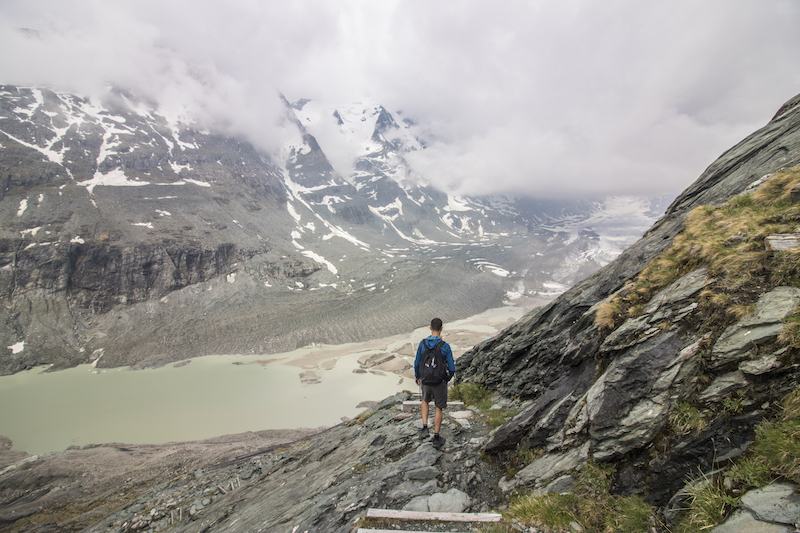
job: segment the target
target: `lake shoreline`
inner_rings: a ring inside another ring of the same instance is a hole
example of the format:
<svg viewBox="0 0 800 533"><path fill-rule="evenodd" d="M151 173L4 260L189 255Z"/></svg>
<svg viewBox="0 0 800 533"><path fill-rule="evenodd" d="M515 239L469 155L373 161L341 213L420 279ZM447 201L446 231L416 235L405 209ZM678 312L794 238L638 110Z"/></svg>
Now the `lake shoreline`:
<svg viewBox="0 0 800 533"><path fill-rule="evenodd" d="M239 435L262 431L293 431L298 428L330 427L358 415L366 403L377 401L402 390L415 390L412 366L417 343L429 333L428 328L419 328L413 332L363 342L338 345L312 345L289 352L269 355L204 356L178 362L156 369L144 369L129 373L128 368L100 369L87 365L76 369L0 377L0 400L13 408L0 415L0 433L12 441L7 453L42 454L107 442L124 442L128 445L155 445L173 442L204 442L218 435ZM477 343L492 337L527 313L527 309L512 304L445 325L443 336L458 357ZM8 385L15 380L20 382L11 392ZM38 392L29 389L37 383L42 389ZM46 403L41 396L52 395Z"/></svg>

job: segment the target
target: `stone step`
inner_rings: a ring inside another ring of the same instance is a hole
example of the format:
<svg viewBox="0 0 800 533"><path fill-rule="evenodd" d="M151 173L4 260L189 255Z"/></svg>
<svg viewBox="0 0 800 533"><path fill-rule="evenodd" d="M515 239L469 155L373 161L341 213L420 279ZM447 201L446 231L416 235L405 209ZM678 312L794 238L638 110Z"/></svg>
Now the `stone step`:
<svg viewBox="0 0 800 533"><path fill-rule="evenodd" d="M422 402L420 401L415 401L403 401L403 412L411 412L420 407ZM447 401L448 408L459 408L463 409L464 403L460 401Z"/></svg>
<svg viewBox="0 0 800 533"><path fill-rule="evenodd" d="M461 513L439 512L407 511L403 510L381 509L371 508L367 510L366 518L377 518L401 520L428 521L467 522L498 522L502 519L502 515L495 513Z"/></svg>
<svg viewBox="0 0 800 533"><path fill-rule="evenodd" d="M423 533L425 532L416 531L396 530L374 529L369 529L359 528L356 533ZM468 533L466 532L455 532L458 533Z"/></svg>

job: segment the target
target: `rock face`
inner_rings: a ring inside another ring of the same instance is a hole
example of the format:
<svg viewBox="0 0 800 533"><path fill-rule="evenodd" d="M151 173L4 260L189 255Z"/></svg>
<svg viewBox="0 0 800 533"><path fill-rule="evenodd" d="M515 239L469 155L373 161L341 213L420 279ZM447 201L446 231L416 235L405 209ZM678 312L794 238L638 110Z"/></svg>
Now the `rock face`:
<svg viewBox="0 0 800 533"><path fill-rule="evenodd" d="M765 414L757 406L773 402L789 391L796 376L796 365L786 365L788 353L769 351L782 327L782 320L798 308L800 288L780 287L747 296L755 301L755 312L720 332L704 331L696 318L704 291L717 282L703 267L688 273L652 297L636 315L608 330L594 323L598 310L631 290L627 284L672 243L691 210L702 205L719 206L757 181L800 163L800 95L786 104L771 122L722 155L673 204L649 232L613 262L578 284L547 306L534 311L492 339L474 347L458 361L457 379L478 382L509 397L518 396L530 402L516 417L499 428L483 449L502 456L520 448L544 449L545 455L502 484L505 491L524 486L542 488L567 472L584 458L614 462L618 473L615 488L620 493L638 492L657 505L663 505L682 485L686 474L714 466L716 458L739 455L752 438L752 427ZM695 436L689 435L674 443L667 428L671 415L683 401L714 405L744 389L754 398L739 416L719 418Z"/></svg>
<svg viewBox="0 0 800 533"><path fill-rule="evenodd" d="M349 533L369 507L444 512L486 512L499 501L496 470L479 461L481 437L488 429L484 426L480 431L463 427L457 422L446 419L442 431L449 443L441 450L434 449L429 439L423 443L418 437L420 426L419 411L411 418L402 413L402 402L410 397L406 393L386 399L351 422L337 426L314 438L285 449L251 454L229 464L184 474L172 482L144 494L85 529L86 533L117 532L137 521L157 532L166 528L178 532L217 531L241 532L302 531ZM195 486L209 487L206 504L200 498L192 504ZM184 508L181 521L170 522L170 509ZM209 486L209 479L235 480L233 485ZM236 485L246 471L247 480ZM195 513L187 513L193 504ZM150 512L159 519L150 519Z"/></svg>

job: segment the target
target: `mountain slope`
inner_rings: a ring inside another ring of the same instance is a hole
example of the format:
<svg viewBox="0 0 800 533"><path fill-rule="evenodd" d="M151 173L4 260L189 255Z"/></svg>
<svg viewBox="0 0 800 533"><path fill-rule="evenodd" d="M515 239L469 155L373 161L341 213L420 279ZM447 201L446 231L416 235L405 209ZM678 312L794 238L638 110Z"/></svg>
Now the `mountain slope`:
<svg viewBox="0 0 800 533"><path fill-rule="evenodd" d="M531 400L526 409L502 427L483 449L503 456L525 448L546 450L544 462L564 460L566 471L536 471L537 461L506 482L505 490L523 486L543 486L592 456L596 461L612 461L616 468L615 490L622 493L638 493L662 507L682 487L688 476L723 465L747 450L755 425L797 382L797 347L783 347L776 339L784 318L796 311L800 298L797 279L800 266L796 252L770 252L767 234L797 232L798 213L789 201L789 189L800 181L796 166L800 161L800 96L789 101L771 122L722 155L672 204L663 218L640 240L611 263L579 283L544 308L531 313L497 337L474 347L457 362L459 379L478 382L509 397L519 396ZM695 434L679 434L671 423L682 409L696 410L709 424ZM778 211L756 216L744 209L762 204ZM753 365L777 357L781 362L755 371ZM734 416L723 406L738 405ZM761 222L746 225L749 216ZM757 192L737 197L748 188Z"/></svg>
<svg viewBox="0 0 800 533"><path fill-rule="evenodd" d="M111 90L102 103L47 89L4 86L0 90L0 291L3 303L0 324L0 372L9 373L47 363L59 368L90 362L100 366L151 365L212 353L272 353L315 342L347 342L404 331L425 323L435 313L448 321L480 312L513 297L527 305L542 303L611 259L645 230L659 210L650 199L611 199L544 202L510 197L458 198L436 190L410 167L402 155L425 145L400 126L405 123L378 105L325 110L313 102L285 103L280 154L265 154L244 141L203 130L189 120L165 116L121 90ZM326 140L353 147L358 153L345 176L338 172L312 132L323 116L331 121ZM611 215L621 209L630 216L622 225Z"/></svg>

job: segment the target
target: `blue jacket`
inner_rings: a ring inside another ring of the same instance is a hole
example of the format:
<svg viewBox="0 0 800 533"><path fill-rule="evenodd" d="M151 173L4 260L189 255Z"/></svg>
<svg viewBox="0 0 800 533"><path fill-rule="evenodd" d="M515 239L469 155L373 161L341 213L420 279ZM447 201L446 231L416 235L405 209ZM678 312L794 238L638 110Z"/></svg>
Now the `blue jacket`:
<svg viewBox="0 0 800 533"><path fill-rule="evenodd" d="M431 335L420 342L416 355L414 366L415 378L419 378L419 367L421 362L421 358L424 351L423 346L424 342L430 349L434 348L441 338L436 336ZM449 369L449 373L448 382L452 377L456 370L452 351L448 343L443 342L440 348L441 353L447 364Z"/></svg>

